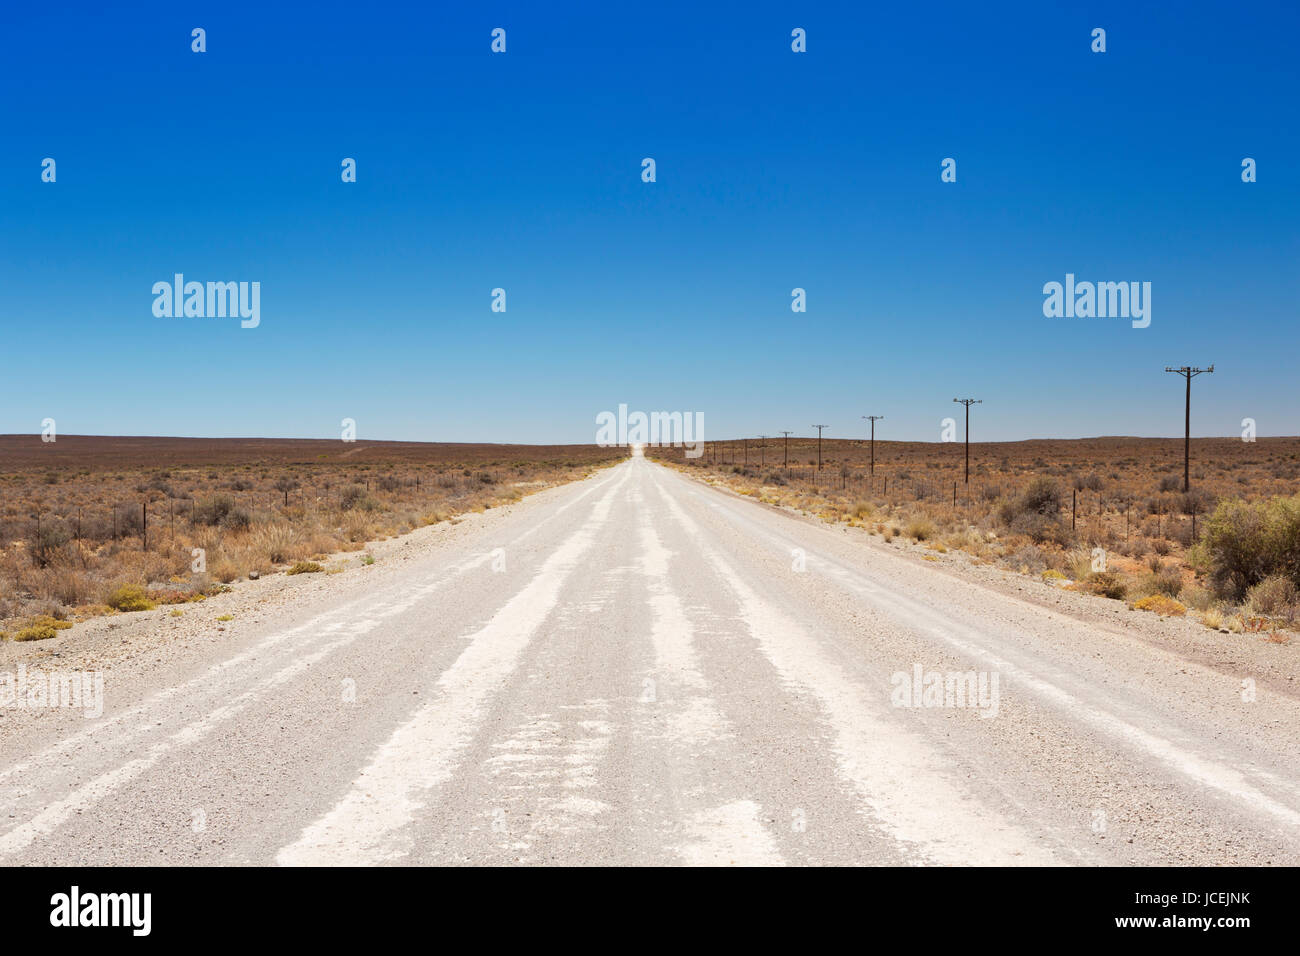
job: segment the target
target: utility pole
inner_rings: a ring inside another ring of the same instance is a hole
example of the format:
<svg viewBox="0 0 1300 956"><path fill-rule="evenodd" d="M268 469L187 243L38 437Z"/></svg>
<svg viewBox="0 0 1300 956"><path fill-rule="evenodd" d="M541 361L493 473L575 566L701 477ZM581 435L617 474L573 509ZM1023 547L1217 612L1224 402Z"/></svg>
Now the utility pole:
<svg viewBox="0 0 1300 956"><path fill-rule="evenodd" d="M884 415L865 415L861 418L871 421L871 462L870 473L874 477L874 429L875 421L884 419Z"/></svg>
<svg viewBox="0 0 1300 956"><path fill-rule="evenodd" d="M1190 487L1189 472L1190 446L1190 393L1191 379L1200 374L1214 372L1214 365L1204 369L1185 366L1178 368L1166 367L1164 371L1178 373L1186 379L1185 426L1185 455L1183 492L1188 492Z"/></svg>
<svg viewBox="0 0 1300 956"><path fill-rule="evenodd" d="M969 485L969 409L972 404L982 403L982 400L953 398L954 403L962 403L965 407L965 483Z"/></svg>
<svg viewBox="0 0 1300 956"><path fill-rule="evenodd" d="M760 468L765 468L765 441L767 436L761 434L760 439Z"/></svg>
<svg viewBox="0 0 1300 956"><path fill-rule="evenodd" d="M783 431L782 433L784 437L784 467L788 467L788 438L791 433L790 431Z"/></svg>
<svg viewBox="0 0 1300 956"><path fill-rule="evenodd" d="M822 454L821 450L822 434L822 430L826 427L830 427L827 425L816 425L810 426L818 429L818 453L817 468L819 472L822 468Z"/></svg>

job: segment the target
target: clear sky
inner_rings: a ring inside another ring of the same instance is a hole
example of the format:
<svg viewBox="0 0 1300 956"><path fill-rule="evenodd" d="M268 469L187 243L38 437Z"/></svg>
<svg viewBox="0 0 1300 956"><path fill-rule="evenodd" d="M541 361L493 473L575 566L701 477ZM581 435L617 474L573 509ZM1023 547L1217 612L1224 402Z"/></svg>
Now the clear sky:
<svg viewBox="0 0 1300 956"><path fill-rule="evenodd" d="M592 442L597 412L618 408L703 412L706 438L766 434L828 422L828 437L864 436L863 413L885 414L878 437L935 440L955 397L975 397L973 439L1182 434L1182 383L1165 365L1217 365L1193 385L1194 435L1235 435L1250 416L1262 435L1300 434L1297 304L1300 300L1300 136L1297 132L1299 5L1291 3L1056 4L560 3L553 4L173 3L5 4L0 15L0 323L5 361L0 383L0 432L37 432L47 416L65 433L335 438L349 416L364 440ZM1136 330L1123 318L1044 318L1042 286L1069 273L1081 280L1151 282L1151 327ZM153 316L152 285L179 272L194 280L261 282L261 323ZM943 158L957 159L957 183L939 181ZM792 288L807 289L807 313L790 311ZM342 158L357 159L357 183L341 182ZM191 28L206 29L207 53L191 52ZM1256 159L1258 182L1241 182L1242 158ZM506 53L490 52L492 28L506 29ZM807 53L791 52L793 28L807 30ZM655 158L657 182L641 182L642 158ZM1106 29L1106 53L1091 52L1093 27ZM506 289L507 312L490 311L494 287ZM43 157L56 159L56 182L41 182Z"/></svg>

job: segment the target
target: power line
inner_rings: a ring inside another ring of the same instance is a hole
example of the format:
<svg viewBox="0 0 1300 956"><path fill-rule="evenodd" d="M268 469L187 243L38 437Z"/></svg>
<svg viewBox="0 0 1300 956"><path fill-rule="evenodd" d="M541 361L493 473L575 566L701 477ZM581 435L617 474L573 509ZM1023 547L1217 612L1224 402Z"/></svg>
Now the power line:
<svg viewBox="0 0 1300 956"><path fill-rule="evenodd" d="M970 405L981 403L983 401L969 398L965 399L961 399L953 398L954 403L962 403L965 407L965 483L969 485L969 417Z"/></svg>
<svg viewBox="0 0 1300 956"><path fill-rule="evenodd" d="M822 468L822 452L821 454L822 430L826 427L830 427L827 425L815 425L810 426L818 429L818 457L817 468L820 472Z"/></svg>
<svg viewBox="0 0 1300 956"><path fill-rule="evenodd" d="M784 467L788 467L788 438L792 431L783 431L782 434L784 437Z"/></svg>
<svg viewBox="0 0 1300 956"><path fill-rule="evenodd" d="M871 460L870 473L874 477L874 428L876 420L883 420L885 416L881 415L865 415L861 418L871 421Z"/></svg>
<svg viewBox="0 0 1300 956"><path fill-rule="evenodd" d="M1177 368L1169 367L1164 368L1166 372L1172 372L1182 375L1186 381L1185 420L1185 447L1184 480L1183 490L1186 494L1190 488L1189 471L1190 449L1190 391L1191 379L1200 374L1214 372L1214 364L1205 369L1186 366Z"/></svg>

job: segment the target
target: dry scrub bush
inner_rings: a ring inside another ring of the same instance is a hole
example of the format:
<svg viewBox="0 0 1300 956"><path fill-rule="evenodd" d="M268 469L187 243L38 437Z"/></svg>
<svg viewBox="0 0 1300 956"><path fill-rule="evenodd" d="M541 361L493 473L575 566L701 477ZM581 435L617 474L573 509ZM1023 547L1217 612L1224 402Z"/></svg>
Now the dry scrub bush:
<svg viewBox="0 0 1300 956"><path fill-rule="evenodd" d="M1023 493L1017 497L1003 502L998 509L998 520L1013 532L1026 535L1038 544L1049 543L1063 545L1070 543L1071 535L1060 519L1062 493L1058 484L1051 478L1041 476L1034 479Z"/></svg>
<svg viewBox="0 0 1300 956"><path fill-rule="evenodd" d="M1235 499L1222 501L1206 522L1203 539L1190 551L1189 560L1207 574L1214 589L1223 597L1236 601L1242 600L1252 587L1273 576L1281 576L1300 587L1300 495L1252 502Z"/></svg>
<svg viewBox="0 0 1300 956"><path fill-rule="evenodd" d="M1183 616L1186 612L1186 607L1176 600L1166 595L1160 594L1155 594L1140 599L1133 604L1134 609L1150 611L1162 616Z"/></svg>
<svg viewBox="0 0 1300 956"><path fill-rule="evenodd" d="M1252 614L1265 617L1288 621L1294 620L1300 610L1300 591L1292 580L1282 575L1271 575L1252 587L1247 594L1245 607Z"/></svg>

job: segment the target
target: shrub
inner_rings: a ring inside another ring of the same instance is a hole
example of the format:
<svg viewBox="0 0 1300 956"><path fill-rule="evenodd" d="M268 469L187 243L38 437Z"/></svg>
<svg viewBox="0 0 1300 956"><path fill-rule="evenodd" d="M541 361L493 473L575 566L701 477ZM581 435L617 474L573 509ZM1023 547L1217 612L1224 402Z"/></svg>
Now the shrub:
<svg viewBox="0 0 1300 956"><path fill-rule="evenodd" d="M39 530L34 534L32 544L32 556L38 567L43 568L49 565L71 538L70 533L63 524L48 520L41 524Z"/></svg>
<svg viewBox="0 0 1300 956"><path fill-rule="evenodd" d="M1045 515L1056 516L1061 509L1062 496L1059 486L1051 478L1037 477L1018 499L1018 509L1020 513L1030 512Z"/></svg>
<svg viewBox="0 0 1300 956"><path fill-rule="evenodd" d="M251 515L247 509L240 507L234 507L221 520L220 524L223 529L234 531L245 531L251 526Z"/></svg>
<svg viewBox="0 0 1300 956"><path fill-rule="evenodd" d="M1145 596L1161 594L1176 599L1183 591L1183 581L1181 576L1176 570L1162 570L1143 577L1137 588L1137 592Z"/></svg>
<svg viewBox="0 0 1300 956"><path fill-rule="evenodd" d="M112 591L105 601L108 606L118 611L129 612L151 610L157 605L147 597L143 588L135 585L123 584Z"/></svg>
<svg viewBox="0 0 1300 956"><path fill-rule="evenodd" d="M1134 603L1133 608L1140 610L1151 611L1162 616L1183 616L1186 612L1186 607L1169 596L1161 594L1155 594L1143 598Z"/></svg>
<svg viewBox="0 0 1300 956"><path fill-rule="evenodd" d="M1178 512L1187 515L1200 515L1210 511L1214 503L1214 497L1203 490L1195 488L1190 491L1179 495L1176 500L1176 508Z"/></svg>
<svg viewBox="0 0 1300 956"><path fill-rule="evenodd" d="M1120 575L1113 571L1094 573L1088 577L1084 583L1085 588L1091 592L1109 598L1119 600L1124 599L1127 593L1126 585Z"/></svg>
<svg viewBox="0 0 1300 956"><path fill-rule="evenodd" d="M253 535L252 546L260 551L274 564L281 564L290 560L292 553L298 546L298 532L289 524L275 523L260 527Z"/></svg>
<svg viewBox="0 0 1300 956"><path fill-rule="evenodd" d="M925 519L913 519L907 524L904 534L919 542L932 538L935 533L934 525L929 521Z"/></svg>
<svg viewBox="0 0 1300 956"><path fill-rule="evenodd" d="M1192 585L1186 587L1178 597L1186 605L1199 611L1208 611L1214 606L1214 597L1210 591L1198 586Z"/></svg>
<svg viewBox="0 0 1300 956"><path fill-rule="evenodd" d="M1292 619L1300 606L1300 591L1290 579L1282 575L1271 575L1252 587L1247 594L1245 605L1252 614L1273 618Z"/></svg>
<svg viewBox="0 0 1300 956"><path fill-rule="evenodd" d="M1276 497L1266 501L1250 502L1237 499L1222 500L1205 523L1204 537L1188 557L1195 565L1208 574L1211 584L1220 595L1233 600L1241 600L1251 588L1272 576L1283 576L1300 587L1300 494L1290 497Z"/></svg>
<svg viewBox="0 0 1300 956"><path fill-rule="evenodd" d="M284 505L288 506L288 497L289 493L301 487L301 483L295 478L291 476L282 476L275 481L273 486L276 490L281 492L283 496Z"/></svg>
<svg viewBox="0 0 1300 956"><path fill-rule="evenodd" d="M1050 477L1040 476L1033 480L1025 491L1017 497L1002 503L998 510L998 519L1013 531L1027 535L1037 543L1067 544L1071 535L1059 518L1062 496L1059 485Z"/></svg>
<svg viewBox="0 0 1300 956"><path fill-rule="evenodd" d="M57 636L58 629L51 625L41 624L34 624L16 632L13 636L13 641L34 641L51 639Z"/></svg>
<svg viewBox="0 0 1300 956"><path fill-rule="evenodd" d="M147 599L155 604L172 605L187 603L202 599L202 595L194 591L182 590L178 588L162 588L158 589L151 589L146 592Z"/></svg>
<svg viewBox="0 0 1300 956"><path fill-rule="evenodd" d="M353 485L343 490L340 496L340 507L344 510L350 510L362 504L367 499L368 494L364 486L360 485Z"/></svg>
<svg viewBox="0 0 1300 956"><path fill-rule="evenodd" d="M1010 564L1017 569L1024 569L1031 573L1036 573L1042 570L1046 565L1043 553L1038 547L1030 545L1019 549L1010 557Z"/></svg>
<svg viewBox="0 0 1300 956"><path fill-rule="evenodd" d="M298 561L290 568L285 573L289 575L295 575L307 573L315 573L324 571L323 566L316 562L308 561Z"/></svg>
<svg viewBox="0 0 1300 956"><path fill-rule="evenodd" d="M214 527L221 525L226 516L236 508L233 498L226 496L217 496L209 502L195 505L193 512L194 522Z"/></svg>
<svg viewBox="0 0 1300 956"><path fill-rule="evenodd" d="M226 585L240 576L240 569L234 561L227 557L221 557L210 566L210 575L220 582Z"/></svg>
<svg viewBox="0 0 1300 956"><path fill-rule="evenodd" d="M50 615L40 615L31 620L31 626L52 627L57 630L69 629L73 627L73 623L69 621L58 619Z"/></svg>

